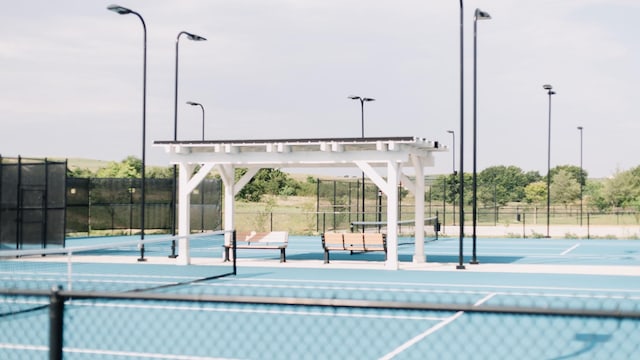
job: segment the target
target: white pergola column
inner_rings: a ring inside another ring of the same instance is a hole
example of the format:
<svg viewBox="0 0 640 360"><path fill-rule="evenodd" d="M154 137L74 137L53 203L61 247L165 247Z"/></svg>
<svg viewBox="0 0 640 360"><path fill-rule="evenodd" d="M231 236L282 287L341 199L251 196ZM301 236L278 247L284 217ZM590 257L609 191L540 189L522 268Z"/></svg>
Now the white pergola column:
<svg viewBox="0 0 640 360"><path fill-rule="evenodd" d="M179 163L178 206L178 234L180 237L178 243L178 264L187 265L190 263L189 242L188 236L190 232L190 193L188 187L189 178L195 166L184 163Z"/></svg>
<svg viewBox="0 0 640 360"><path fill-rule="evenodd" d="M235 179L235 167L230 164L218 164L217 167L224 185L224 230L232 230L235 228L234 217L234 207L235 197L261 168L259 167L248 168L246 173L236 182ZM231 244L232 233L225 233L225 245Z"/></svg>
<svg viewBox="0 0 640 360"><path fill-rule="evenodd" d="M224 185L224 230L230 230L234 229L234 198L235 194L234 190L235 178L234 169L233 165L227 164L217 165L218 170ZM231 244L232 233L225 233L225 245Z"/></svg>
<svg viewBox="0 0 640 360"><path fill-rule="evenodd" d="M425 185L422 161L420 157L412 155L411 158L415 173L415 193L414 191L415 206L414 210L415 222L414 232L415 232L414 250L413 263L423 263L426 261L426 257L424 249L424 201Z"/></svg>
<svg viewBox="0 0 640 360"><path fill-rule="evenodd" d="M215 164L203 164L196 174L191 176L195 168L195 164L179 163L178 209L178 235L180 236L178 246L178 253L179 255L177 263L182 265L186 265L190 264L189 240L188 236L190 233L190 195L193 191L203 180L213 168Z"/></svg>
<svg viewBox="0 0 640 360"><path fill-rule="evenodd" d="M398 248L398 192L400 165L398 162L390 161L387 167L388 168L387 173L388 180L387 187L387 241L387 260L385 264L386 269L395 270L399 269Z"/></svg>

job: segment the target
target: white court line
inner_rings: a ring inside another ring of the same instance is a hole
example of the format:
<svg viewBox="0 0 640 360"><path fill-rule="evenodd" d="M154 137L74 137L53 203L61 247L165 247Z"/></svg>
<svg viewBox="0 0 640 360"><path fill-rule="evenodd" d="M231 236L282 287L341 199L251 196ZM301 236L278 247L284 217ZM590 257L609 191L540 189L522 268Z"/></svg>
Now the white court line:
<svg viewBox="0 0 640 360"><path fill-rule="evenodd" d="M387 282L365 281L331 280L307 280L285 279L267 278L259 279L251 278L233 280L224 284L218 283L209 285L205 284L193 284L199 286L236 286L240 287L247 286L241 282L285 282L289 283L296 282L323 284L323 283L334 284L357 285L377 285L382 286L386 285L403 286L430 287L471 288L469 289L489 289L486 291L493 291L496 289L517 290L551 290L549 291L560 290L566 292L570 291L601 292L610 293L614 292L633 293L640 293L640 289L595 288L563 287L539 286L496 285L469 284L467 283L458 284L440 283L423 283L401 282ZM262 285L263 287L278 286L269 284L267 285ZM340 287L333 287L338 290L343 289ZM468 292L473 293L472 290L465 290Z"/></svg>
<svg viewBox="0 0 640 360"><path fill-rule="evenodd" d="M443 321L411 339L389 353L380 358L380 360L386 360L394 358L396 356L423 339L441 329L447 325L454 321L463 315L465 311L460 311ZM474 306L478 306L492 298L496 294L490 294L485 297L474 304Z"/></svg>
<svg viewBox="0 0 640 360"><path fill-rule="evenodd" d="M94 355L108 355L122 357L131 357L137 359L147 358L152 359L188 360L217 360L230 359L228 358L194 356L190 355L166 354L135 352L115 351L92 349L68 348L64 347L62 352L67 353L89 354Z"/></svg>
<svg viewBox="0 0 640 360"><path fill-rule="evenodd" d="M145 305L123 304L114 303L104 304L99 303L95 304L77 301L73 305L80 306L95 307L118 308L154 310L168 310L183 311L206 312L240 313L255 314L284 315L315 316L354 318L388 319L397 320L442 321L443 317L425 316L391 315L352 313L318 312L310 311L274 310L250 309L244 309L229 307L206 308L201 306L180 306L158 305Z"/></svg>
<svg viewBox="0 0 640 360"><path fill-rule="evenodd" d="M325 290L373 293L371 292L394 293L423 294L453 294L476 295L482 295L490 292L497 295L512 296L558 297L575 298L600 299L634 299L638 297L630 297L626 295L604 295L582 294L562 292L558 293L533 292L515 291L510 292L504 291L474 290L461 290L431 289L383 287L360 287L346 286L292 285L279 285L271 284L267 285L255 284L248 284L236 285L228 284L192 284L192 286L209 287L219 288L220 287L230 287L235 288L240 286L242 289L251 288L285 289L304 290L316 291ZM554 291L567 289L554 289Z"/></svg>
<svg viewBox="0 0 640 360"><path fill-rule="evenodd" d="M8 349L19 350L40 351L49 351L49 347L47 346L28 345L24 344L23 344L22 344L0 343L0 349Z"/></svg>
<svg viewBox="0 0 640 360"><path fill-rule="evenodd" d="M575 245L566 250L559 255L565 255L574 250L575 249L581 245L579 244L575 244Z"/></svg>

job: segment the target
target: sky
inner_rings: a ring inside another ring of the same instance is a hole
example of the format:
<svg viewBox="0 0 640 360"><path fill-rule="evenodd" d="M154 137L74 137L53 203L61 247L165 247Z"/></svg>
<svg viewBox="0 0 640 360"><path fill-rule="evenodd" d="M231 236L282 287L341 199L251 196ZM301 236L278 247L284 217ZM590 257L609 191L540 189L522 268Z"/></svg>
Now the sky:
<svg viewBox="0 0 640 360"><path fill-rule="evenodd" d="M205 139L212 140L361 137L361 103L348 99L349 95L376 98L364 106L365 137L414 136L439 142L455 150L435 154L435 167L426 169L427 174L444 174L460 166L460 2L456 0L130 0L23 0L4 3L0 16L0 156L83 158L118 161L130 156L142 157L143 27L135 15L120 15L106 9L113 3L135 10L143 17L147 28L147 63L146 162L150 165L168 165L168 155L152 141L174 139L176 37L183 30L207 38L199 43L182 36L178 43L178 140L199 140L202 135L202 109L185 104L188 100L201 103L205 109ZM604 178L640 165L640 109L640 42L639 1L635 0L465 0L464 5L464 171L472 171L473 123L474 10L479 7L493 18L477 22L477 171L493 166L511 165L546 176L549 132L552 165L580 165L581 153L583 166L591 178ZM556 93L550 100L542 85L551 83ZM551 127L549 131L549 104L551 108Z"/></svg>

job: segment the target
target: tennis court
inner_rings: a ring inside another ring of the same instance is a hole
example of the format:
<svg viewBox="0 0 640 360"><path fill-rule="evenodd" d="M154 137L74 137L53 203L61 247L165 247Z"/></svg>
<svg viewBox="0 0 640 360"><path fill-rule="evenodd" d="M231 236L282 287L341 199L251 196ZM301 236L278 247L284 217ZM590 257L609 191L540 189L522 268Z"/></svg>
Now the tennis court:
<svg viewBox="0 0 640 360"><path fill-rule="evenodd" d="M400 246L400 271L384 270L383 253L335 253L330 264L323 264L320 237L290 236L286 263L279 263L279 253L267 250L237 250L237 275L226 276L230 264L222 262L221 247L214 241L193 248L194 265L179 266L166 256L167 249L148 249L146 262L138 262L135 249L108 254L114 263L89 254L84 261L73 260L71 276L68 262L35 261L45 268L25 267L11 273L3 271L3 283L22 281L35 292L57 285L73 286L64 306L64 359L264 359L279 358L356 359L452 359L473 357L484 359L633 359L640 350L640 241L622 240L478 239L479 265L468 265L471 241L465 238L465 270L455 270L458 259L458 239L447 238L426 243L427 264L412 264L412 245ZM2 295L2 315L0 319L0 355L4 358L48 358L49 297L38 294L30 296ZM20 312L35 305L45 306L37 310ZM78 245L97 239L76 239Z"/></svg>

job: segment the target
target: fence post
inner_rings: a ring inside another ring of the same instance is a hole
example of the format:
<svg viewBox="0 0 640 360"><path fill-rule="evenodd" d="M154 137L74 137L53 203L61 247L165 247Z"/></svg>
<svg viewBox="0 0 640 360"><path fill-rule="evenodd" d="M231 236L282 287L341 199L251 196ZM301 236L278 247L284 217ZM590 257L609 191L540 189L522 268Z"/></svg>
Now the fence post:
<svg viewBox="0 0 640 360"><path fill-rule="evenodd" d="M49 333L50 337L49 344L49 360L62 360L63 356L63 328L64 306L64 298L59 293L61 286L57 285L52 288L52 292L50 297L49 314L49 322L50 326Z"/></svg>

